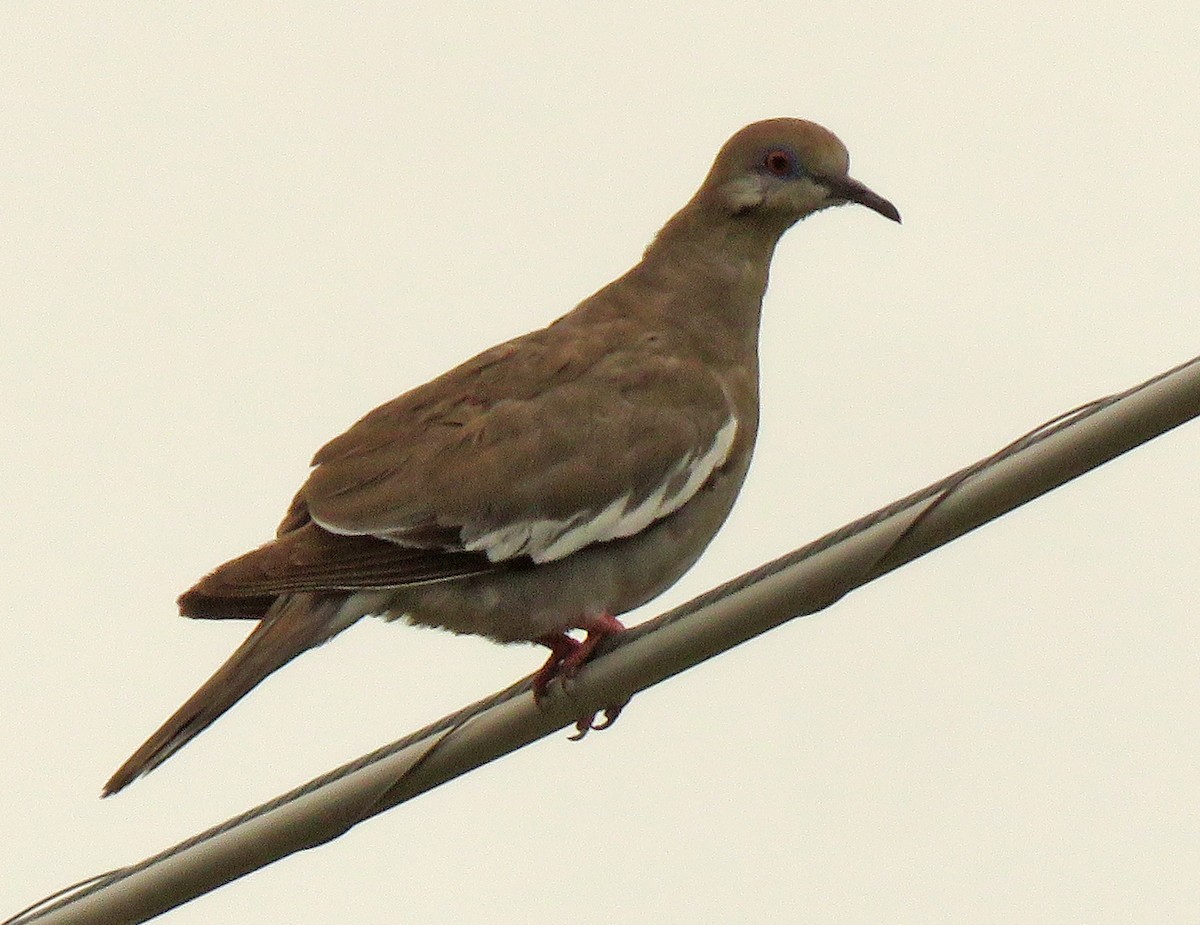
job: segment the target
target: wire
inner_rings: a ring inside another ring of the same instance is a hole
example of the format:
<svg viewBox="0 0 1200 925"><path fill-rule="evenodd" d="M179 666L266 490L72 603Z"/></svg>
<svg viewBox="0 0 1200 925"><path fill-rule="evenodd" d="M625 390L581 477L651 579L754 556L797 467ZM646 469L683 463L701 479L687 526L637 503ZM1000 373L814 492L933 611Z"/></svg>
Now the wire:
<svg viewBox="0 0 1200 925"><path fill-rule="evenodd" d="M1128 390L1087 403L1046 422L986 458L608 641L568 687L555 683L540 707L533 703L530 680L524 680L313 781L136 864L95 877L46 898L1 925L91 925L141 922L294 852L332 840L361 821L575 722L577 716L629 699L632 695L789 620L824 609L852 590L1200 414L1200 356Z"/></svg>

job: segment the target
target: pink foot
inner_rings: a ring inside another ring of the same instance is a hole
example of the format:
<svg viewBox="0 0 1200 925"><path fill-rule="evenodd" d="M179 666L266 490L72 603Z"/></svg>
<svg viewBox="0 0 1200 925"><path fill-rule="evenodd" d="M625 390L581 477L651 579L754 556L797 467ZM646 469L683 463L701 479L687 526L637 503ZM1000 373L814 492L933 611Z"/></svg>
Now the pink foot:
<svg viewBox="0 0 1200 925"><path fill-rule="evenodd" d="M625 631L624 625L614 617L605 614L583 620L578 628L586 631L585 639L579 641L563 633L546 635L535 641L551 650L551 655L534 677L532 687L535 703L544 697L549 683L556 678L568 679L574 677L604 639ZM625 703L603 709L604 720L596 723L596 712L580 718L576 723L577 733L569 738L574 741L581 739L590 731L608 728L615 722Z"/></svg>
<svg viewBox="0 0 1200 925"><path fill-rule="evenodd" d="M549 683L560 674L563 664L584 644L563 633L546 635L534 641L552 650L550 656L534 676L532 683L532 690L535 703L539 703L544 698Z"/></svg>
<svg viewBox="0 0 1200 925"><path fill-rule="evenodd" d="M604 639L622 633L626 629L619 620L606 614L588 618L581 622L580 629L587 631L583 642L575 642L574 650L563 659L561 665L561 675L566 678L574 677L590 657L596 648Z"/></svg>

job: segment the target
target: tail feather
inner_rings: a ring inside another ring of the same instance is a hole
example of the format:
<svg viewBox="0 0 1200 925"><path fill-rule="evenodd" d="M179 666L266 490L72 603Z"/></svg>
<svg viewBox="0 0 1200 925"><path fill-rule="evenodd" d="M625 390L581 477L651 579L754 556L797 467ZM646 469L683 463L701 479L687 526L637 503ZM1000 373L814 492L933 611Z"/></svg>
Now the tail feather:
<svg viewBox="0 0 1200 925"><path fill-rule="evenodd" d="M121 790L135 779L148 773L210 725L265 678L303 652L326 641L349 624L335 618L345 597L300 593L280 596L237 650L113 775L104 786L102 796L106 797Z"/></svg>

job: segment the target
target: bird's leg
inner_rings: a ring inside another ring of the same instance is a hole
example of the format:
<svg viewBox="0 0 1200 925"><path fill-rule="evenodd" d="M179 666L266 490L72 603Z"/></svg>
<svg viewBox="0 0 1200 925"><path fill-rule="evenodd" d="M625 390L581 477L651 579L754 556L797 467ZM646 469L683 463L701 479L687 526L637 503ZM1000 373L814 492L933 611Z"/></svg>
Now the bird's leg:
<svg viewBox="0 0 1200 925"><path fill-rule="evenodd" d="M580 628L586 631L585 639L562 661L561 672L564 678L571 678L578 672L601 642L608 637L624 632L627 628L617 619L607 614L586 618ZM575 724L577 733L569 737L573 742L582 739L589 731L606 729L614 723L627 702L604 708L602 712L604 717L600 722L596 722L596 712L580 718Z"/></svg>
<svg viewBox="0 0 1200 925"><path fill-rule="evenodd" d="M581 621L579 628L587 631L583 642L575 642L575 647L561 662L561 674L567 678L574 677L592 654L597 646L606 638L624 632L626 629L622 623L614 617L603 613L597 616L588 617Z"/></svg>
<svg viewBox="0 0 1200 925"><path fill-rule="evenodd" d="M556 678L566 680L574 677L604 639L625 631L624 625L614 617L603 614L587 617L578 626L587 633L582 642L564 633L550 634L540 637L535 641L551 650L550 657L533 678L532 687L535 703L539 703L545 695L549 683ZM578 732L569 738L577 741L593 729L605 729L613 724L626 704L622 703L602 709L603 720L596 722L596 712L580 718L575 725Z"/></svg>
<svg viewBox="0 0 1200 925"><path fill-rule="evenodd" d="M613 616L602 614L585 618L578 627L587 633L582 642L564 633L550 634L540 637L535 641L551 650L551 655L535 675L531 686L535 703L542 701L550 682L556 678L569 679L575 676L603 640L626 630L623 624ZM588 731L606 729L614 723L625 705L624 703L602 709L604 719L596 723L596 712L580 718L575 725L578 733L569 737L574 742L584 737Z"/></svg>
<svg viewBox="0 0 1200 925"><path fill-rule="evenodd" d="M624 625L614 617L603 614L584 618L577 627L587 632L582 642L564 633L549 634L539 637L534 641L552 650L550 656L534 677L532 685L535 701L543 698L549 683L557 677L568 679L575 676L604 638L626 631Z"/></svg>
<svg viewBox="0 0 1200 925"><path fill-rule="evenodd" d="M559 675L563 665L585 644L578 641L564 633L546 635L534 640L539 644L551 649L551 654L545 663L533 677L532 690L535 703L539 703L544 697L549 683Z"/></svg>

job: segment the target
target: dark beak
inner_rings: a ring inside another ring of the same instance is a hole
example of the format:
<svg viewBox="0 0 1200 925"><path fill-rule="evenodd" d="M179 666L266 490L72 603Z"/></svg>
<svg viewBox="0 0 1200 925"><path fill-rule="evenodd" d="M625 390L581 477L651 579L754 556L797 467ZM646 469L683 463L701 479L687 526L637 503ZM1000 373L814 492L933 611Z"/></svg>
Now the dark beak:
<svg viewBox="0 0 1200 925"><path fill-rule="evenodd" d="M859 182L847 176L838 177L822 177L820 182L828 188L832 197L862 205L897 223L901 222L900 214L894 205Z"/></svg>

